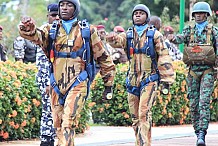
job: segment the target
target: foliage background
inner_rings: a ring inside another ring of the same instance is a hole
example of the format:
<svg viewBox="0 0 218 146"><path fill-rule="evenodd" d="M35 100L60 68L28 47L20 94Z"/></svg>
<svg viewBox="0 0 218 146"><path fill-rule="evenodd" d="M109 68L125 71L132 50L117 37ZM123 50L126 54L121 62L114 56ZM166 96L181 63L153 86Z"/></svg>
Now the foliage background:
<svg viewBox="0 0 218 146"><path fill-rule="evenodd" d="M92 85L92 90L90 108L91 106L92 116L94 123L103 123L107 125L124 126L131 126L131 117L128 106L126 86L125 82L127 69L127 65L118 65L116 69L115 83L114 84L113 98L103 103L101 97L104 87L102 80L98 74L95 81ZM189 105L189 101L187 98L186 84L186 80L187 70L185 64L181 61L174 61L173 66L176 72L176 81L171 85L170 90L170 94L166 95L161 94L159 90L156 98L154 106L152 108L152 112L153 126L172 125L191 124ZM211 113L211 121L218 121L218 101L217 103L218 95L218 87L216 83L214 92L211 98L211 107L210 105Z"/></svg>
<svg viewBox="0 0 218 146"><path fill-rule="evenodd" d="M26 64L19 61L15 62L9 60L5 62L0 61L0 121L0 141L7 139L7 140L11 140L33 138L38 138L39 136L40 125L41 113L41 95L35 81L35 76L37 72L37 68L36 68L35 64L30 64L32 63ZM81 113L78 125L79 126L75 128L77 133L82 133L89 128L88 124L90 117L90 112L89 101L88 99Z"/></svg>

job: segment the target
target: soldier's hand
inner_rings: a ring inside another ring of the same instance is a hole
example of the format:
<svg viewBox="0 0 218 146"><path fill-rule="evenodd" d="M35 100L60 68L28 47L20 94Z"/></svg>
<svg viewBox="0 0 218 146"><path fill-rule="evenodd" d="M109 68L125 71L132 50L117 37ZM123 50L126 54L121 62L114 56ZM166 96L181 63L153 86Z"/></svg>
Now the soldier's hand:
<svg viewBox="0 0 218 146"><path fill-rule="evenodd" d="M28 16L25 16L21 18L21 23L19 25L20 30L23 31L29 32L34 30L35 26L35 22L32 18Z"/></svg>
<svg viewBox="0 0 218 146"><path fill-rule="evenodd" d="M111 32L107 35L106 35L105 39L106 37L106 41L110 42L116 40L117 33L113 32Z"/></svg>
<svg viewBox="0 0 218 146"><path fill-rule="evenodd" d="M112 97L113 91L112 86L105 86L105 89L102 95L102 99L103 101L112 99Z"/></svg>
<svg viewBox="0 0 218 146"><path fill-rule="evenodd" d="M159 88L161 93L165 95L169 94L170 86L168 83L164 82L160 82L160 88Z"/></svg>

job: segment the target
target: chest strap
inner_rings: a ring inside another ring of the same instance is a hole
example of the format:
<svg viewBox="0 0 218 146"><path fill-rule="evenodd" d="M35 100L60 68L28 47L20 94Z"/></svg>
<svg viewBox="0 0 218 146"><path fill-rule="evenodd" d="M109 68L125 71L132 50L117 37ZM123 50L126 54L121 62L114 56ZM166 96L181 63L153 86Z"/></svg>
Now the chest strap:
<svg viewBox="0 0 218 146"><path fill-rule="evenodd" d="M80 57L84 59L85 59L85 55L86 51L85 52L85 47L83 46L82 48L75 52L59 52L55 50L57 49L54 49L54 53L55 57L60 58L73 58Z"/></svg>

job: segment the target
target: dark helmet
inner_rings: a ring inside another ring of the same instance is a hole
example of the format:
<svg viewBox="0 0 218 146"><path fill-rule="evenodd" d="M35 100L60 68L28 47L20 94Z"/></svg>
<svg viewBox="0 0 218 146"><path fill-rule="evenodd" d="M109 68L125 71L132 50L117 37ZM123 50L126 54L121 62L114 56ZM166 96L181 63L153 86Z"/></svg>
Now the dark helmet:
<svg viewBox="0 0 218 146"><path fill-rule="evenodd" d="M207 2L198 2L194 4L192 12L192 17L194 17L194 13L199 12L204 12L208 14L208 16L212 16L212 12L210 6Z"/></svg>
<svg viewBox="0 0 218 146"><path fill-rule="evenodd" d="M132 11L132 20L133 18L133 13L138 10L142 10L142 11L146 12L147 16L147 18L146 22L149 22L150 16L150 11L148 7L146 5L142 4L139 4L135 6ZM134 23L134 22L133 21L133 23Z"/></svg>
<svg viewBox="0 0 218 146"><path fill-rule="evenodd" d="M67 1L73 3L75 7L75 10L73 14L73 18L77 17L80 11L80 1L78 0L59 0L58 6L60 7L60 3L64 1Z"/></svg>

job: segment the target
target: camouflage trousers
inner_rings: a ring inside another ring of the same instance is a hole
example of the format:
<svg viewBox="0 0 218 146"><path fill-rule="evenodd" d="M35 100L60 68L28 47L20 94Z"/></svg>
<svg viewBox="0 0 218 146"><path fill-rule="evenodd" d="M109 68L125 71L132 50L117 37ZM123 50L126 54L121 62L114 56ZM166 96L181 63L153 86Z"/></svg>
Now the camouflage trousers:
<svg viewBox="0 0 218 146"><path fill-rule="evenodd" d="M208 73L205 74L204 71L195 71L193 76L193 74L192 70L190 74L190 71L187 77L188 91L188 97L190 101L190 108L191 118L194 129L196 132L200 130L207 130L208 128L209 123L210 119L210 98L212 94L214 86L214 74L212 71Z"/></svg>
<svg viewBox="0 0 218 146"><path fill-rule="evenodd" d="M132 94L128 93L128 102L131 115L133 124L132 125L133 128L135 133L136 140L135 145L138 146L151 146L151 136L152 118L152 114L151 109L155 100L157 87L157 83L155 82L150 82L141 92L140 97L136 96Z"/></svg>
<svg viewBox="0 0 218 146"><path fill-rule="evenodd" d="M54 141L55 135L55 130L54 130L52 117L51 110L51 106L50 97L47 93L46 95L46 87L48 86L49 82L49 75L50 74L39 71L36 77L36 81L40 90L42 99L41 98L42 106L42 113L41 117L40 132L40 137L41 141Z"/></svg>
<svg viewBox="0 0 218 146"><path fill-rule="evenodd" d="M77 86L70 90L65 100L65 101L64 105L60 105L58 101L58 96L52 89L52 114L54 122L54 126L56 130L56 134L58 139L58 146L74 146L75 129L78 125L78 123L81 111L84 105L86 96L87 94L87 84L86 82L82 82Z"/></svg>

